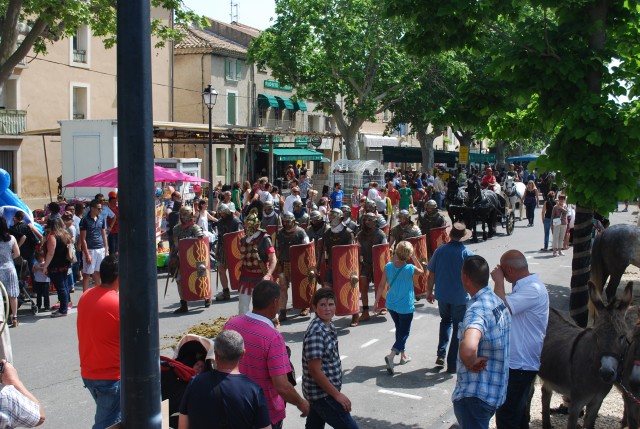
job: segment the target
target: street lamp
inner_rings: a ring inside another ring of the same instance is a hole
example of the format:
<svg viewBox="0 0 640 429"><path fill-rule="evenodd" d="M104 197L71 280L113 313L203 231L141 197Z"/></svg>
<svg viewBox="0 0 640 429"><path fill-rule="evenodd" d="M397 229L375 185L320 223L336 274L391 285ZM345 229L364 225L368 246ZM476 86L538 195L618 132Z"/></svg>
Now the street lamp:
<svg viewBox="0 0 640 429"><path fill-rule="evenodd" d="M216 103L218 94L216 90L212 88L210 84L203 90L202 95L203 101L208 109L209 117L208 115L209 123L209 135L208 146L209 150L208 155L208 178L209 182L208 193L208 210L213 210L213 157L212 153L213 148L212 135L212 108Z"/></svg>

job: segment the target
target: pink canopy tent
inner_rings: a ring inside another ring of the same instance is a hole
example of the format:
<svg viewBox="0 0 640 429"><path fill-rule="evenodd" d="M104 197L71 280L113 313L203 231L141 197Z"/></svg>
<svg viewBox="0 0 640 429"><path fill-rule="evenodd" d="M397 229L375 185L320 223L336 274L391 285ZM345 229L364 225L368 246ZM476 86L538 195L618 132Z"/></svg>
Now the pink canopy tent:
<svg viewBox="0 0 640 429"><path fill-rule="evenodd" d="M66 185L64 187L93 187L118 188L118 167L111 169ZM158 166L154 166L154 182L164 182L168 181L173 182L181 181L186 182L208 182L207 180L169 169Z"/></svg>

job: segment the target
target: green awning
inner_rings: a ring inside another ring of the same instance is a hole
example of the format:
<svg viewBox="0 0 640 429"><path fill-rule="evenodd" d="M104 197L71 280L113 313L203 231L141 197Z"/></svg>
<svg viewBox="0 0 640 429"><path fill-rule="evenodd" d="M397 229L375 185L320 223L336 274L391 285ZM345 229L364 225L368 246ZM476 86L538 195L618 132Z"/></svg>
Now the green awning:
<svg viewBox="0 0 640 429"><path fill-rule="evenodd" d="M387 163L391 162L398 163L422 163L422 153L420 148L416 147L404 147L382 146L383 163ZM434 151L434 163L445 163L451 165L455 165L458 160L458 152L438 151Z"/></svg>
<svg viewBox="0 0 640 429"><path fill-rule="evenodd" d="M274 148L273 151L275 157L277 161L294 161L298 160L311 161L321 161L323 158L323 154L314 150L298 148ZM269 153L269 149L262 149L261 152Z"/></svg>
<svg viewBox="0 0 640 429"><path fill-rule="evenodd" d="M275 96L270 95L266 94L259 94L258 97L258 106L263 107L272 107L276 108L279 107L278 101Z"/></svg>
<svg viewBox="0 0 640 429"><path fill-rule="evenodd" d="M277 100L280 107L281 108L291 110L295 110L294 104L293 103L290 98L285 97L275 96Z"/></svg>
<svg viewBox="0 0 640 429"><path fill-rule="evenodd" d="M307 107L305 102L301 100L294 102L294 106L295 110L306 111L307 111Z"/></svg>
<svg viewBox="0 0 640 429"><path fill-rule="evenodd" d="M474 153L469 153L469 162L477 163L481 163L485 162L494 163L496 162L496 154Z"/></svg>

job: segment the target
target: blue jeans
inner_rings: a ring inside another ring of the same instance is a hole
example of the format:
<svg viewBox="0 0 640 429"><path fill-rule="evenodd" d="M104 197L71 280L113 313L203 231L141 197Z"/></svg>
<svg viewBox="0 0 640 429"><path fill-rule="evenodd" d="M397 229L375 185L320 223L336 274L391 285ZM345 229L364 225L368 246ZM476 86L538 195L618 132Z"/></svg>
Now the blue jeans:
<svg viewBox="0 0 640 429"><path fill-rule="evenodd" d="M444 196L445 195L441 192L434 192L433 195L433 199L436 201L438 209L442 209L442 204Z"/></svg>
<svg viewBox="0 0 640 429"><path fill-rule="evenodd" d="M526 213L527 218L529 222L529 224L533 225L535 209L536 207L536 202L534 201L532 202L527 202L525 203Z"/></svg>
<svg viewBox="0 0 640 429"><path fill-rule="evenodd" d="M496 413L496 425L497 429L524 429L529 427L529 415L528 411L529 395L531 388L538 371L515 370L510 368L506 399L503 405L499 407Z"/></svg>
<svg viewBox="0 0 640 429"><path fill-rule="evenodd" d="M57 292L58 298L60 305L58 312L62 314L66 314L68 310L69 292L67 284L67 280L68 276L66 272L62 272L50 273L49 277L55 288Z"/></svg>
<svg viewBox="0 0 640 429"><path fill-rule="evenodd" d="M437 352L438 357L446 357L447 365L447 371L452 372L456 371L457 356L459 347L458 330L459 324L463 321L466 308L466 304L458 305L450 304L438 301L438 306L441 319L439 331L439 340ZM447 354L447 347L449 350Z"/></svg>
<svg viewBox="0 0 640 429"><path fill-rule="evenodd" d="M348 412L334 399L330 396L317 400L309 401L310 405L310 411L306 420L305 429L324 429L325 423L336 429L358 429L359 427Z"/></svg>
<svg viewBox="0 0 640 429"><path fill-rule="evenodd" d="M409 336L410 330L411 325L413 317L413 313L404 314L400 314L392 310L388 310L394 323L396 328L395 335L395 341L393 345L392 349L397 355L405 351L406 342Z"/></svg>
<svg viewBox="0 0 640 429"><path fill-rule="evenodd" d="M546 216L543 220L544 230L544 250L548 249L548 247L550 232L552 220L551 218L546 218Z"/></svg>
<svg viewBox="0 0 640 429"><path fill-rule="evenodd" d="M453 406L455 415L462 429L487 429L489 426L489 422L496 410L495 408L478 398L474 397L468 397L454 401Z"/></svg>
<svg viewBox="0 0 640 429"><path fill-rule="evenodd" d="M105 429L121 421L120 390L120 380L95 380L83 378L84 385L89 391L96 403L96 407L95 422L91 429Z"/></svg>

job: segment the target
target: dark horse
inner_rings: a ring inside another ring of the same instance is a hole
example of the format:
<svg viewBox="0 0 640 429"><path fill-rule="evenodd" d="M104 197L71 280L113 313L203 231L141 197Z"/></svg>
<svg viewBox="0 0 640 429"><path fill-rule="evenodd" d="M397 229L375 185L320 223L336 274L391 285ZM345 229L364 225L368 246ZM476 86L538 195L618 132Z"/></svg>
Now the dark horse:
<svg viewBox="0 0 640 429"><path fill-rule="evenodd" d="M473 176L466 181L467 198L463 210L450 210L450 218L453 214L452 220L460 215L457 211L463 214L462 218L469 229L472 229L473 235L472 242L478 242L476 226L479 221L482 223L483 236L483 240L487 240L487 235L484 224L488 224L488 238L494 237L495 233L497 217L498 213L504 209L500 202L500 197L492 191L481 189L479 181L477 177Z"/></svg>
<svg viewBox="0 0 640 429"><path fill-rule="evenodd" d="M539 375L543 382L542 389L542 425L544 429L550 429L551 425L549 413L551 396L553 391L569 397L570 403L567 429L575 429L580 412L586 404L586 413L583 426L586 429L594 429L595 421L602 402L617 379L623 365L622 360L628 348L627 334L628 330L625 314L632 299L633 282L628 284L621 300L614 299L605 306L601 296L593 282L588 282L591 303L598 311L598 315L592 328L583 329L563 317L556 310L551 309L542 351Z"/></svg>

